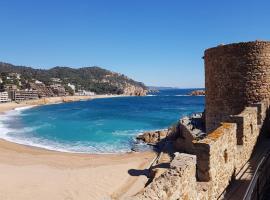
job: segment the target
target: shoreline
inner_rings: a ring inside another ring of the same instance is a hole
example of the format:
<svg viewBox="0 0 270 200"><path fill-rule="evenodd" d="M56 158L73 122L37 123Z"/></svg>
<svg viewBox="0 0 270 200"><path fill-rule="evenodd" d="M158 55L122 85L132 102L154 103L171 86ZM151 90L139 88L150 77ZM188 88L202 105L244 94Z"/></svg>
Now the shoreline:
<svg viewBox="0 0 270 200"><path fill-rule="evenodd" d="M0 106L0 114L4 112L12 110L16 108L31 106L38 106L54 104L59 103L63 103L74 102L79 101L96 99L101 98L109 98L124 97L128 97L125 95L94 95L92 96L73 96L53 97L47 97L34 100L29 100L18 102L14 102L1 103Z"/></svg>
<svg viewBox="0 0 270 200"><path fill-rule="evenodd" d="M133 96L125 95L93 95L91 96L75 96L53 97L48 97L40 99L23 101L18 103L16 102L1 103L0 106L0 117L3 116L8 115L9 110L10 111L17 110L17 111L21 110L30 109L39 106L51 105L58 104L74 102L81 101L86 101L96 99L112 98L127 97L131 97ZM46 150L66 153L83 154L89 154L94 155L92 154L103 155L107 155L122 154L134 152L141 152L139 151L134 151L131 147L130 151L126 151L104 152L94 152L78 151L66 150L65 147L59 148L55 148L52 146L48 146L41 143L37 143L30 141L22 141L7 137L0 137L0 140L2 140L17 144L40 149L44 149ZM138 135L139 135L144 133L138 133ZM151 151L150 149L145 151ZM141 151L143 152L146 150Z"/></svg>
<svg viewBox="0 0 270 200"><path fill-rule="evenodd" d="M26 109L30 109L39 106L51 105L58 104L74 102L82 101L86 101L95 99L110 98L125 97L129 97L131 96L123 95L94 95L90 96L72 96L54 97L50 97L42 98L34 100L29 100L18 102L14 102L1 103L0 106L0 117L6 115L9 111L22 109L22 110ZM0 137L0 140L2 140L13 143L26 146L26 147L42 149L50 151L79 154L91 154L104 155L123 154L132 152L132 150L129 152L113 152L111 153L107 152L101 153L103 152L80 152L70 151L63 149L54 149L53 147L45 146L41 144L35 143L31 144L27 144L23 142L17 141L10 139Z"/></svg>
<svg viewBox="0 0 270 200"><path fill-rule="evenodd" d="M83 153L65 152L20 144L8 141L4 139L0 139L0 182L2 186L0 189L0 199L5 199L9 200L18 199L24 200L39 199L94 199L112 199L115 192L122 194L134 194L141 190L147 180L147 177L135 176L129 173L130 170L144 170L156 156L155 152L134 152L106 154ZM66 97L62 98L57 97L22 102L18 104L14 102L0 104L0 113L2 114L7 111L28 106L35 106L69 102L99 98L123 97L116 95L97 95L93 96ZM122 190L127 183L132 183L134 182L140 182L140 187L132 187L131 191Z"/></svg>

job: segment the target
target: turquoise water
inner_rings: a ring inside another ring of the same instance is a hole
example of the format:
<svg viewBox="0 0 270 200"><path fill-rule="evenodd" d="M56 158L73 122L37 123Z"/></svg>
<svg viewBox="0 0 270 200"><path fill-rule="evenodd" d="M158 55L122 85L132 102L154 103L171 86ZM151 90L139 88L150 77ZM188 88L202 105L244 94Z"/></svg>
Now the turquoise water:
<svg viewBox="0 0 270 200"><path fill-rule="evenodd" d="M94 100L42 106L29 109L25 108L7 112L5 116L1 116L0 125L1 132L0 137L19 143L41 147L55 150L73 152L109 153L130 151L134 143L134 138L140 133L147 130L153 130L166 128L174 123L183 116L198 112L202 112L204 108L204 97L200 96L195 97L189 96L185 96L189 90L165 90L155 94L143 97L122 97L102 99L94 99Z"/></svg>

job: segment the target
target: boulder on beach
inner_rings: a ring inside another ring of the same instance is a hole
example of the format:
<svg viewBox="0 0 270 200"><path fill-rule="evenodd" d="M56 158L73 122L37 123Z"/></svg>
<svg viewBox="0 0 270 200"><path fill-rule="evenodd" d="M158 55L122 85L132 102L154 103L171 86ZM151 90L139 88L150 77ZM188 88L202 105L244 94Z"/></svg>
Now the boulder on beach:
<svg viewBox="0 0 270 200"><path fill-rule="evenodd" d="M165 130L148 131L147 131L140 135L138 135L136 139L139 140L143 141L143 142L151 144L155 144L157 143L166 137L168 133L168 129L163 129Z"/></svg>

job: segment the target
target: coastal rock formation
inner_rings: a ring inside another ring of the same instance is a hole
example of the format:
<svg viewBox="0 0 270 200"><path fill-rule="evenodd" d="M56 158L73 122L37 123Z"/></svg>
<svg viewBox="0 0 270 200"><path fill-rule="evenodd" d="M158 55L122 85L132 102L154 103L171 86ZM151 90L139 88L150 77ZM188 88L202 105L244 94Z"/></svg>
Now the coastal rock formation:
<svg viewBox="0 0 270 200"><path fill-rule="evenodd" d="M147 131L141 134L136 137L137 140L142 141L149 144L156 144L162 140L166 138L167 139L173 139L175 144L176 149L182 149L187 142L186 143L185 139L190 138L191 141L195 139L202 139L206 134L204 130L205 129L204 120L204 113L198 113L192 115L188 117L183 117L183 118L179 120L179 122L172 126L167 129L158 130L152 131ZM189 136L190 133L192 133L190 137ZM187 130L189 131L184 131Z"/></svg>
<svg viewBox="0 0 270 200"><path fill-rule="evenodd" d="M194 114L188 117L183 117L183 118L179 120L180 121L173 126L172 126L167 129L158 130L152 131L147 131L141 134L136 137L137 140L142 141L148 144L156 144L166 138L167 139L172 139L174 144L175 148L179 150L184 149L182 148L186 149L185 145L189 143L190 142L186 142L187 139L191 140L189 141L201 139L206 136L206 134L204 130L205 128L204 121L204 117L203 113L197 113L199 114ZM191 135L189 134L192 133Z"/></svg>
<svg viewBox="0 0 270 200"><path fill-rule="evenodd" d="M191 91L188 95L195 96L204 96L205 94L205 90L193 90L195 91Z"/></svg>
<svg viewBox="0 0 270 200"><path fill-rule="evenodd" d="M138 138L135 139L140 140L146 143L151 144L155 144L159 142L167 136L169 131L168 129L166 129L162 130L150 131L145 132L142 134L136 137Z"/></svg>
<svg viewBox="0 0 270 200"><path fill-rule="evenodd" d="M145 96L147 94L148 90L143 87L135 86L136 85L127 84L123 89L123 93L124 95L133 96Z"/></svg>

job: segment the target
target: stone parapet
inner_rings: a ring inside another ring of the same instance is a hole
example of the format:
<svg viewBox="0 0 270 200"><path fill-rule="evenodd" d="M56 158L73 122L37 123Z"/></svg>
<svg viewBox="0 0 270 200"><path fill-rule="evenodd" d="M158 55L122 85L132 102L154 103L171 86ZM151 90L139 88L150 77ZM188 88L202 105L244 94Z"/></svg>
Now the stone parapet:
<svg viewBox="0 0 270 200"><path fill-rule="evenodd" d="M191 117L182 119L177 127L176 138L173 143L176 151L188 153L193 155L183 154L177 154L172 162L169 170L165 171L162 175L155 179L139 194L135 196L133 200L138 199L160 199L165 200L210 199L208 200L218 199L226 189L231 181L250 158L253 152L260 134L268 131L270 122L269 113L270 87L270 42L258 41L248 42L223 45L206 50L204 57L205 62L206 88L206 100L205 117L200 117L205 120L205 130L198 128Z"/></svg>
<svg viewBox="0 0 270 200"><path fill-rule="evenodd" d="M261 123L265 122L268 106L267 102L263 102L243 108L245 109L237 115L232 115L217 128L202 138L196 138L193 131L198 132L194 126L190 124L186 118L180 121L176 140L174 141L177 151L190 153L189 154L177 153L171 164L171 168L159 177L153 180L151 184L144 189L144 191L136 196L137 199L184 199L188 196L188 199L217 199L227 187L232 179L249 159L257 142L258 137L263 127ZM197 191L196 195L192 193L193 189ZM180 188L177 183L182 183ZM196 158L196 162L192 161ZM195 170L193 165L196 165Z"/></svg>
<svg viewBox="0 0 270 200"><path fill-rule="evenodd" d="M170 169L157 178L147 187L143 191L136 195L125 200L176 200L180 199L191 200L197 200L196 184L196 180L195 176L196 172L196 157L192 155L188 154L180 153L176 153L175 156L170 165Z"/></svg>

